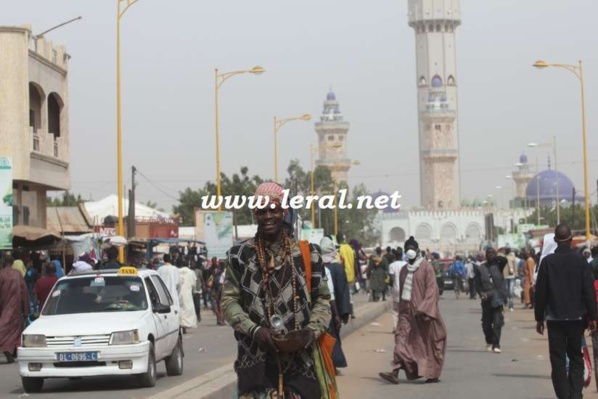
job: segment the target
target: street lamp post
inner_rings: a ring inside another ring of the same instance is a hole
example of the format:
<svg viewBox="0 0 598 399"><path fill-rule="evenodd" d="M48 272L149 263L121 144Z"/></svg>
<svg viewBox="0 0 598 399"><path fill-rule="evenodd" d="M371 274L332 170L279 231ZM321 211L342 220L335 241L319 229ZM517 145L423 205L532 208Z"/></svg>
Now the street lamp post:
<svg viewBox="0 0 598 399"><path fill-rule="evenodd" d="M250 73L255 75L259 75L266 71L262 66L256 66L249 70L242 70L220 73L216 67L215 72L215 131L216 153L216 174L217 196L221 196L221 184L220 161L220 147L219 124L219 89L226 80L233 76L241 74ZM220 212L221 208L218 209Z"/></svg>
<svg viewBox="0 0 598 399"><path fill-rule="evenodd" d="M556 203L557 221L557 225L561 224L560 223L560 190L559 185L558 164L557 155L556 136L553 136L552 142L540 143L529 143L527 147L551 147L553 150L554 161L555 175Z"/></svg>
<svg viewBox="0 0 598 399"><path fill-rule="evenodd" d="M338 235L338 206L337 199L338 195L337 190L337 183L335 179L333 177L333 183L334 205L334 232L335 236ZM351 163L356 166L360 165L360 160L356 160Z"/></svg>
<svg viewBox="0 0 598 399"><path fill-rule="evenodd" d="M310 145L310 193L312 196L315 195L315 167L314 156L318 149L315 145ZM315 225L315 207L312 202L311 209L311 217L312 229ZM326 144L325 147L328 148L341 148L343 144L337 143L335 144ZM321 217L320 210L318 210L318 226L321 226ZM359 165L359 161L355 161L355 165Z"/></svg>
<svg viewBox="0 0 598 399"><path fill-rule="evenodd" d="M124 235L123 216L123 185L122 162L122 126L121 103L121 62L120 39L120 22L122 18L131 6L135 4L138 0L117 0L117 52L116 56L117 78L117 186L118 208L118 218L117 233L120 237ZM124 250L121 246L119 249L119 261L124 263Z"/></svg>
<svg viewBox="0 0 598 399"><path fill-rule="evenodd" d="M315 192L314 165L314 156L317 149L314 145L310 145L310 195L314 196ZM311 207L311 224L313 230L315 227L315 207L312 200Z"/></svg>
<svg viewBox="0 0 598 399"><path fill-rule="evenodd" d="M277 119L277 117L274 117L274 122L273 126L274 138L274 181L278 183L278 159L277 138L278 130L284 125L289 122L299 120L308 121L312 118L310 114L305 114L301 116L287 118L283 119Z"/></svg>
<svg viewBox="0 0 598 399"><path fill-rule="evenodd" d="M552 63L548 63L544 61L539 60L532 65L537 68L556 67L565 69L574 74L578 79L580 83L581 105L582 131L584 178L585 223L585 228L586 240L589 242L591 238L590 223L589 189L588 174L587 147L586 118L585 111L585 97L584 88L583 67L581 59L578 61L578 65Z"/></svg>

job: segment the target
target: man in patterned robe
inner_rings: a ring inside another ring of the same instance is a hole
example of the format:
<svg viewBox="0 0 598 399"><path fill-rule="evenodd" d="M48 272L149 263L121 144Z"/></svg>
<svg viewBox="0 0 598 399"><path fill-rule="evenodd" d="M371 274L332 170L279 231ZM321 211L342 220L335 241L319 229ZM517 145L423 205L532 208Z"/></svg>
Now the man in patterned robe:
<svg viewBox="0 0 598 399"><path fill-rule="evenodd" d="M232 247L228 253L228 262L222 297L222 308L227 321L233 327L238 346L238 354L234 365L238 378L238 398L275 398L282 384L285 398L319 399L323 395L316 373L311 346L319 336L327 330L331 316L329 303L330 295L324 276L324 271L321 258L315 247L310 245L311 275L311 291L307 289L306 268L298 244L283 227L283 221L286 211L282 206L283 188L274 182L267 182L259 186L255 195L268 196L269 204L265 208L254 210L258 225L258 231L255 237ZM302 330L309 335L309 342L304 349L293 353L277 351L272 338L295 330Z"/></svg>

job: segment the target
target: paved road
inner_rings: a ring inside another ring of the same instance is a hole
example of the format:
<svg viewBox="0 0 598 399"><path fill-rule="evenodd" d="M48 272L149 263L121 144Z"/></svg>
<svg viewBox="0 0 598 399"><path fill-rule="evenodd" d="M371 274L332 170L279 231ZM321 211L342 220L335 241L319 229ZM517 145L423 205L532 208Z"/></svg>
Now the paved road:
<svg viewBox="0 0 598 399"><path fill-rule="evenodd" d="M389 384L377 377L380 371L390 371L394 341L391 316L387 314L348 337L343 343L349 364L348 368L343 370L339 380L342 399L407 397L419 399L430 398L459 399L469 398L488 399L547 399L554 398L550 377L547 339L536 334L531 310L518 310L506 313L506 323L501 344L503 351L500 355L486 352L480 324L481 312L478 301L466 299L455 300L450 294L441 300L441 308L448 332L448 341L445 365L440 384L425 384L421 381L408 382L401 372L399 386ZM585 391L584 398L597 399L595 380Z"/></svg>
<svg viewBox="0 0 598 399"><path fill-rule="evenodd" d="M55 398L116 399L135 399L149 397L171 389L220 367L230 365L231 369L236 353L236 342L231 328L227 326L217 326L215 318L211 311L202 311L203 319L198 328L193 330L188 330L188 334L184 336L185 363L184 375L176 377L167 377L163 361L158 364L158 380L155 387L150 389L138 389L134 378L124 377L101 377L87 378L77 381L70 381L66 379L49 379L45 381L42 393L33 395L37 398ZM0 398L14 398L23 395L17 364L7 365L3 356L0 355ZM355 306L359 307L367 303L367 296L363 295L354 296Z"/></svg>
<svg viewBox="0 0 598 399"><path fill-rule="evenodd" d="M503 354L486 353L479 320L481 316L478 302L467 299L456 300L447 294L441 304L449 335L445 366L440 384L424 384L420 381L408 382L402 373L400 386L390 385L378 378L378 372L388 370L393 348L391 316L387 314L346 338L343 343L350 366L338 377L342 399L395 397L463 399L468 398L493 399L545 399L554 398L550 377L546 339L535 334L532 311L518 310L506 314L506 325L503 331ZM229 327L217 327L213 316L206 311L201 327L185 335L185 374L179 377L166 377L163 363L159 367L159 379L155 388L149 389L139 389L131 378L89 378L74 382L63 379L47 381L44 392L33 396L42 398L130 399L147 397L171 389L219 367L232 364L235 352L235 342ZM23 395L16 366L2 364L4 360L0 355L0 398L15 398ZM584 398L598 399L593 381L591 387L585 390ZM355 298L358 304L367 300L363 295Z"/></svg>

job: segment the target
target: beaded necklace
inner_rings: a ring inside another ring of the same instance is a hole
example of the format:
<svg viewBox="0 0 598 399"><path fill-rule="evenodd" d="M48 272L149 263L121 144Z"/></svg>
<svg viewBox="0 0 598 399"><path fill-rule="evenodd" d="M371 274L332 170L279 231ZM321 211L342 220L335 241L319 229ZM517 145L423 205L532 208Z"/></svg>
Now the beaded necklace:
<svg viewBox="0 0 598 399"><path fill-rule="evenodd" d="M259 231L256 235L256 250L258 261L260 265L262 273L261 285L269 296L269 302L266 306L267 320L270 321L274 313L274 304L278 298L282 293L282 289L276 297L272 294L270 283L270 275L275 272L276 260L276 255L266 249L266 243ZM297 271L294 263L294 259L292 255L292 240L283 229L281 240L281 246L277 252L281 251L281 270L282 268L281 282L285 281L287 271L291 272L291 278L293 301L294 330L299 330L298 313ZM266 260L266 255L267 251L270 255L270 265Z"/></svg>

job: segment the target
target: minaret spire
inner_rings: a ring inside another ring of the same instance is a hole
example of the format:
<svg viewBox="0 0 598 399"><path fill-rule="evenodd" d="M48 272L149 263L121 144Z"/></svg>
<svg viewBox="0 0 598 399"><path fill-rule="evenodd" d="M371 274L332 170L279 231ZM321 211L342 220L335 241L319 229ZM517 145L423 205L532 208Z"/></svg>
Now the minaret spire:
<svg viewBox="0 0 598 399"><path fill-rule="evenodd" d="M457 89L458 81L456 62L456 30L461 22L460 0L409 0L409 24L415 31L417 68L416 85L418 90L420 174L421 205L428 209L452 209L460 207L459 146Z"/></svg>

